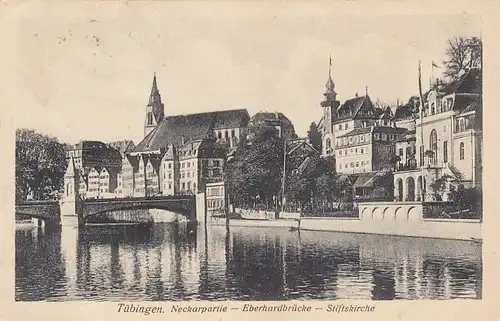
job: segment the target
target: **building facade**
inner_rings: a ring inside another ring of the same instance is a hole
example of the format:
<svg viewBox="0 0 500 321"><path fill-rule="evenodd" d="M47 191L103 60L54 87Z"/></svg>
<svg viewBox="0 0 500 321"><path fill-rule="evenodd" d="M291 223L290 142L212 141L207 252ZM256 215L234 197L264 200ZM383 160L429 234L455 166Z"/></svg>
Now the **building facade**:
<svg viewBox="0 0 500 321"><path fill-rule="evenodd" d="M415 121L415 147L407 146L406 148L412 148L417 154L413 163L413 168L405 168L394 173L395 199L401 201L426 200L447 200L450 186L460 184L468 187L481 185L482 179L482 79L481 70L473 68L469 70L458 79L449 83L431 88L424 96L423 108ZM438 191L435 182L444 178L445 184ZM404 148L402 144L398 148Z"/></svg>

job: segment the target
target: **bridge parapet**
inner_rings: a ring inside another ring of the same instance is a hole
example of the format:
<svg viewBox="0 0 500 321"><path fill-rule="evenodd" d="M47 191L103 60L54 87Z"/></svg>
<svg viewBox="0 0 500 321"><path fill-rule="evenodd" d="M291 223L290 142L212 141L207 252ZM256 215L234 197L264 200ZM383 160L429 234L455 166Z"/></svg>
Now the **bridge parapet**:
<svg viewBox="0 0 500 321"><path fill-rule="evenodd" d="M46 223L53 224L58 224L60 221L60 206L58 200L51 200L47 201L28 201L20 203L15 206L15 215L23 215L44 220Z"/></svg>

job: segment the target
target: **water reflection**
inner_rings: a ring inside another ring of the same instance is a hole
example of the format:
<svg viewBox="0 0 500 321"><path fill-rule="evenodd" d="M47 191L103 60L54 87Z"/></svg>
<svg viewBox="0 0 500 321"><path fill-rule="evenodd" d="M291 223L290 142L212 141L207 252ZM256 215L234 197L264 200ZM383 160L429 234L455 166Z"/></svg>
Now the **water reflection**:
<svg viewBox="0 0 500 321"><path fill-rule="evenodd" d="M72 300L130 301L139 300L240 300L371 299L376 300L417 299L481 298L482 286L481 246L468 242L320 232L291 232L285 229L206 227L195 227L184 224L157 224L152 228L96 226L81 230L64 228L54 231L38 229L16 232L16 301L47 300L51 301Z"/></svg>

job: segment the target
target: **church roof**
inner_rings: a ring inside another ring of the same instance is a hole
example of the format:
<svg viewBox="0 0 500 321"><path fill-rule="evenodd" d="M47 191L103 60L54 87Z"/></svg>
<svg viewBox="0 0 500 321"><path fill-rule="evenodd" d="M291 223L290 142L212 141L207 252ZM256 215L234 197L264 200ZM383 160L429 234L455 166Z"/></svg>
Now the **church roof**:
<svg viewBox="0 0 500 321"><path fill-rule="evenodd" d="M156 151L171 144L178 148L184 146L187 142L194 141L209 137L213 134L213 129L224 128L234 128L244 126L248 118L248 113L244 108L237 110L229 110L185 115L171 116L167 117L133 149L133 152L141 152Z"/></svg>

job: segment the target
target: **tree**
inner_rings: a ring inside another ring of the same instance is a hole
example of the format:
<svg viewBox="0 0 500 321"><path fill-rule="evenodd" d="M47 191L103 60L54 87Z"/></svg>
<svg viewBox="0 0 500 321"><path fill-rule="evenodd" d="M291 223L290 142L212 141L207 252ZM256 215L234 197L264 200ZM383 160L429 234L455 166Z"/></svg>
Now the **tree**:
<svg viewBox="0 0 500 321"><path fill-rule="evenodd" d="M284 143L282 139L278 137L274 127L264 124L249 128L249 139L242 140L235 152L232 159L226 164L225 175L225 180L233 202L238 206L254 206L257 198L267 205L273 203L273 198L280 195L282 183Z"/></svg>
<svg viewBox="0 0 500 321"><path fill-rule="evenodd" d="M315 122L311 122L308 133L308 138L310 143L316 150L321 151L322 149L322 141L320 132L318 130L317 126Z"/></svg>
<svg viewBox="0 0 500 321"><path fill-rule="evenodd" d="M16 131L16 156L15 173L16 195L16 201L26 200L29 193L33 193L35 199L42 199L51 197L62 188L64 174L67 166L64 145L58 142L56 138L49 137L28 129L20 129Z"/></svg>
<svg viewBox="0 0 500 321"><path fill-rule="evenodd" d="M446 59L443 63L445 67L444 76L452 80L454 80L461 76L463 72L467 71L468 69L476 67L481 68L482 60L482 41L476 37L469 38L461 37L455 37L448 40L448 46L445 53Z"/></svg>

